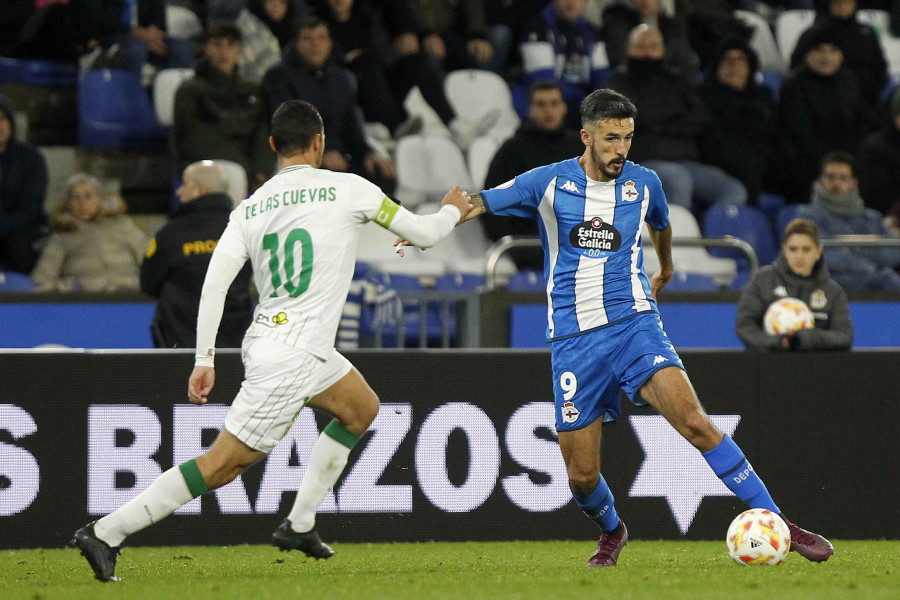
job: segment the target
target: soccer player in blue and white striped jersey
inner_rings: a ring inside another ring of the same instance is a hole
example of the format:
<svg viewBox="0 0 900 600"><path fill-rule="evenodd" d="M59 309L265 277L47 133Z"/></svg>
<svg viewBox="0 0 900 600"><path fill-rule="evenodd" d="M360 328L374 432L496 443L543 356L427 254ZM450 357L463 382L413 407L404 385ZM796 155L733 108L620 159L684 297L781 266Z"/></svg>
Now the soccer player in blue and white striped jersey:
<svg viewBox="0 0 900 600"><path fill-rule="evenodd" d="M763 508L781 514L767 490L734 441L715 427L699 402L678 355L664 331L656 305L656 294L672 279L671 232L665 195L656 172L626 160L633 139L636 108L625 96L606 88L591 93L581 105L582 125L581 138L586 148L582 156L534 169L492 189L471 196L473 207L466 220L484 213L537 219L544 252L544 270L548 300L547 338L551 347L558 438L576 503L602 530L597 550L587 566L614 566L627 539L627 529L615 510L613 495L600 472L600 441L603 422L614 422L620 414L620 387L636 405L651 404L699 451L726 486L752 508ZM834 551L827 539L804 530L786 520L792 533L792 549L812 561L825 561ZM660 270L648 279L643 267L641 232L645 222L659 258Z"/></svg>

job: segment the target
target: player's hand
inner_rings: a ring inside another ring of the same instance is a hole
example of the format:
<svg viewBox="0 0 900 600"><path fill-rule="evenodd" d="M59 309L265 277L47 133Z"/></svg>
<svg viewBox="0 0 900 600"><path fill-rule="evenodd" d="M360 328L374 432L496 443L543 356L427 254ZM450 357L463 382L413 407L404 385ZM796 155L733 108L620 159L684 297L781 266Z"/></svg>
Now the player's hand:
<svg viewBox="0 0 900 600"><path fill-rule="evenodd" d="M209 393L213 388L215 381L215 371L213 367L195 366L189 379L188 397L190 402L199 405L205 404Z"/></svg>
<svg viewBox="0 0 900 600"><path fill-rule="evenodd" d="M404 247L413 245L409 241L398 237L396 241L395 241L393 245L396 249L395 251L401 258L405 256Z"/></svg>
<svg viewBox="0 0 900 600"><path fill-rule="evenodd" d="M461 218L457 224L461 224L465 219L466 215L474 208L470 201L470 198L467 192L462 191L461 186L458 185L446 194L442 200L441 206L450 205L454 206L460 210Z"/></svg>
<svg viewBox="0 0 900 600"><path fill-rule="evenodd" d="M651 295L652 299L657 300L657 292L662 289L672 280L673 274L671 269L657 271L651 278Z"/></svg>

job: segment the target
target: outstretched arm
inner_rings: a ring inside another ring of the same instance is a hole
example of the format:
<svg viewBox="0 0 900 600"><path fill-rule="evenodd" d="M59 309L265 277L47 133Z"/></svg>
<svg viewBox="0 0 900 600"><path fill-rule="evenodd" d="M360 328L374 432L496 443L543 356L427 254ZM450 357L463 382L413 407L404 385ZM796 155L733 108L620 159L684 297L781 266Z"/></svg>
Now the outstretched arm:
<svg viewBox="0 0 900 600"><path fill-rule="evenodd" d="M458 225L487 212L483 199L480 193L477 193L469 196L469 203L473 206L467 213L463 215Z"/></svg>

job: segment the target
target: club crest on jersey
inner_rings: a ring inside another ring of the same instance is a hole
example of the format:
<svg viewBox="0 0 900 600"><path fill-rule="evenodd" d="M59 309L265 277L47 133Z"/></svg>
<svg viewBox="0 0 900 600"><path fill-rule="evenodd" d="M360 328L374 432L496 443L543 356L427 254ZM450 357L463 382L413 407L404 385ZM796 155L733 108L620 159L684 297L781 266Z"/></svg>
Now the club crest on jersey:
<svg viewBox="0 0 900 600"><path fill-rule="evenodd" d="M603 222L601 218L595 217L590 220L578 224L571 230L569 238L573 248L582 255L591 258L601 258L617 251L621 245L621 233L611 225Z"/></svg>
<svg viewBox="0 0 900 600"><path fill-rule="evenodd" d="M636 200L640 195L635 186L634 182L630 180L627 180L624 185L621 192L622 200L628 202L632 202Z"/></svg>
<svg viewBox="0 0 900 600"><path fill-rule="evenodd" d="M563 422L568 423L575 423L580 415L580 411L576 408L573 402L568 401L563 404L561 411Z"/></svg>

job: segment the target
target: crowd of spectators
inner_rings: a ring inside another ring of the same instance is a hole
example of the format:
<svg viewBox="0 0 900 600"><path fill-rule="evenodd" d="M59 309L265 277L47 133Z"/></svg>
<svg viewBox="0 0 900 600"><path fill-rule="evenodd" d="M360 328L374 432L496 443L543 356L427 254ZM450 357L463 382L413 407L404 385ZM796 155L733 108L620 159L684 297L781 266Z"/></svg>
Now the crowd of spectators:
<svg viewBox="0 0 900 600"><path fill-rule="evenodd" d="M498 118L490 112L478 123L457 116L443 90L446 72L469 67L497 72L525 96L522 126L500 147L489 168L486 186L495 185L534 165L579 154L579 105L586 92L608 86L629 96L641 112L630 158L658 171L670 203L686 207L699 218L710 205L758 204L762 196L776 194L817 213L830 198L821 168L823 157L842 151L852 159L854 206L864 205L866 218L882 226L874 235L895 235L900 203L900 94L890 95L886 59L874 28L857 20L858 0L820 1L814 24L800 35L779 90L763 83L749 28L734 17L732 2L696 2L692 11L665 0L239 0L177 1L204 22L204 34L188 40L166 32L166 0L52 0L40 3L13 1L0 20L0 55L75 61L79 56L138 72L173 67L191 67L195 73L177 89L170 148L174 174L199 160L230 160L245 168L250 193L273 173L266 122L282 101L295 97L314 102L324 117L327 144L323 167L368 177L390 193L395 188L396 166L381 147L371 145L364 123L381 123L394 139L418 132L424 123L403 104L411 89L417 88L463 151ZM0 268L30 273L41 248L60 249L61 231L47 239L46 165L39 150L14 138L14 109L5 101L0 103ZM760 4L749 0L736 4L741 10L758 10L771 19L779 10L812 7L809 1ZM522 232L520 225L501 220L486 223L490 238ZM835 232L819 214L810 214L826 238ZM105 208L84 221L90 225L112 216ZM62 287L43 276L42 287ZM90 230L75 218L73 231ZM832 276L843 283L839 270L832 265ZM50 35L60 43L41 46Z"/></svg>

